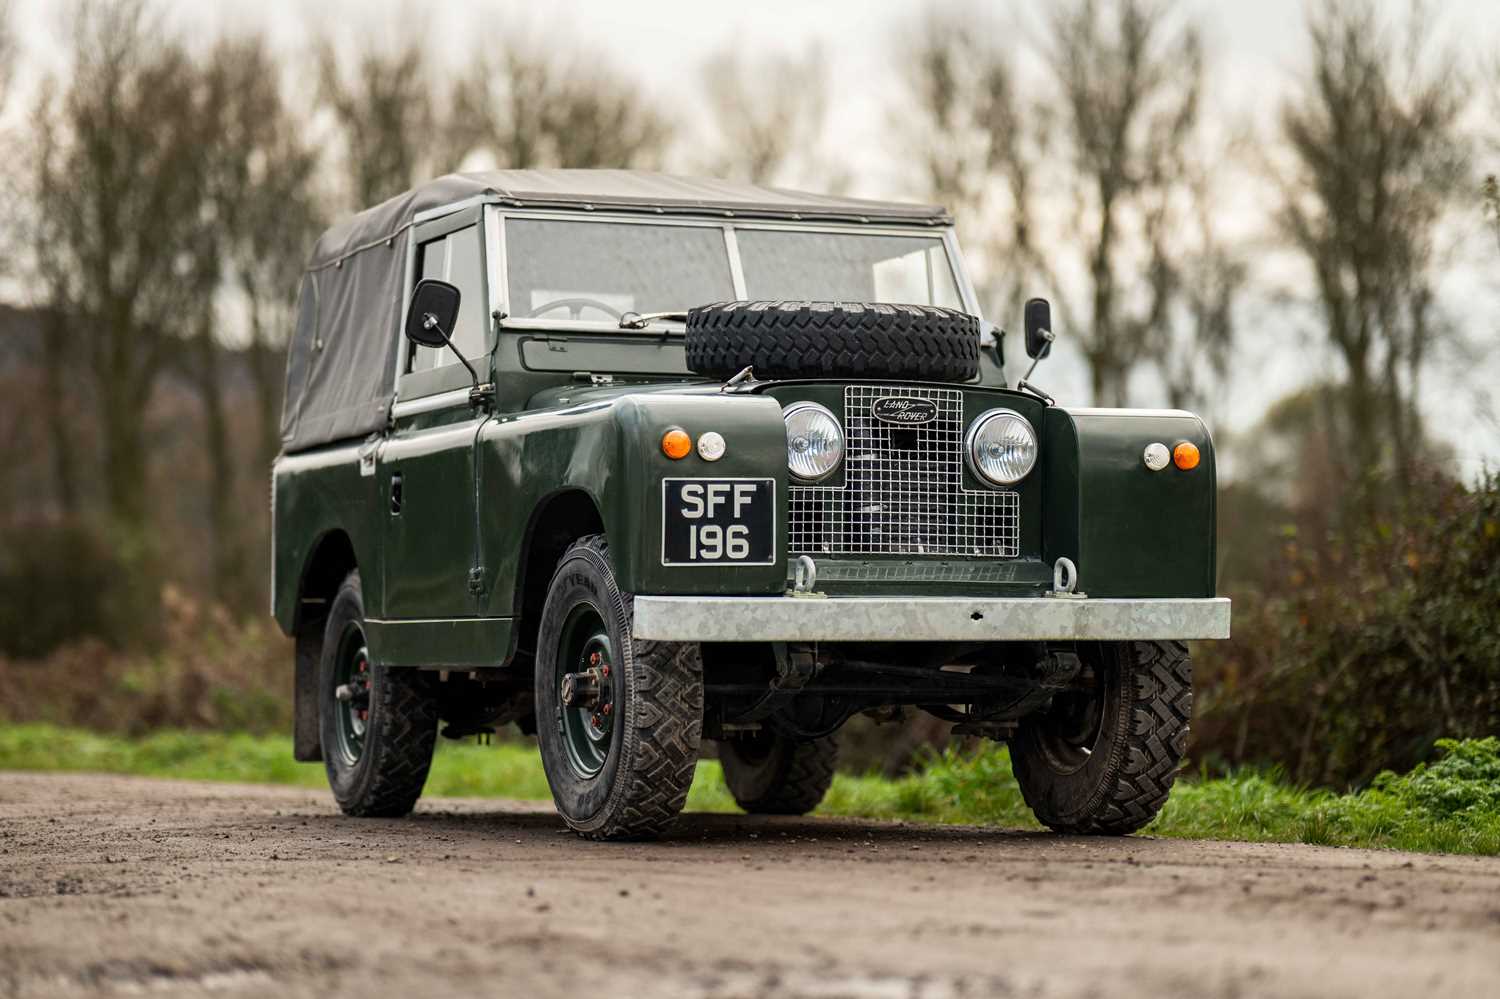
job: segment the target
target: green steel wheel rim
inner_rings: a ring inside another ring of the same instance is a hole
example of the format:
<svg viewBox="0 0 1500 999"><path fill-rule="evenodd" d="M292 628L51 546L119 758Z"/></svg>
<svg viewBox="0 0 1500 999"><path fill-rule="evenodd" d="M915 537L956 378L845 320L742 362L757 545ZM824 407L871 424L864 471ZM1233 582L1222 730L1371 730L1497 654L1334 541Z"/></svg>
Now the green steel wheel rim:
<svg viewBox="0 0 1500 999"><path fill-rule="evenodd" d="M341 758L349 767L357 764L362 755L367 732L372 678L369 652L363 632L358 623L350 622L345 627L340 639L335 671L335 695L334 708L338 749ZM339 696L342 690L348 696Z"/></svg>
<svg viewBox="0 0 1500 999"><path fill-rule="evenodd" d="M570 611L561 633L554 681L558 687L558 724L570 766L578 777L587 780L596 777L604 768L613 744L614 722L613 674L615 663L614 650L603 618L592 605L583 604ZM596 703L569 706L565 701L564 678L569 674L585 673L596 669L601 679Z"/></svg>

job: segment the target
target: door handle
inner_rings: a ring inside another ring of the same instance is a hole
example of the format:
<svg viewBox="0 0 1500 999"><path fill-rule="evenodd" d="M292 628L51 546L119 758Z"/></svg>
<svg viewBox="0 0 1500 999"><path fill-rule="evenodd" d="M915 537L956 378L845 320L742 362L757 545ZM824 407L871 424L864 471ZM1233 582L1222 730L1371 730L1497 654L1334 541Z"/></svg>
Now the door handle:
<svg viewBox="0 0 1500 999"><path fill-rule="evenodd" d="M401 514L403 499L403 482L401 472L393 472L390 482L390 513L393 517Z"/></svg>

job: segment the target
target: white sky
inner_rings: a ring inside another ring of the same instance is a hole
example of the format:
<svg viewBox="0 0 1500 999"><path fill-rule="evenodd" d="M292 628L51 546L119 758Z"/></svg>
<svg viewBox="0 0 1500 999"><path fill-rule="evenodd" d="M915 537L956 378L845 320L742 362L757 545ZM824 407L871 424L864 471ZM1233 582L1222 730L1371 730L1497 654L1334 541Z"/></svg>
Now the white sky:
<svg viewBox="0 0 1500 999"><path fill-rule="evenodd" d="M401 0L268 0L246 3L162 0L172 25L191 37L207 39L221 30L262 29L290 56L306 51L308 37L320 30L351 42L415 31L433 39L433 64L464 62L486 33L517 32L560 50L574 44L606 55L684 123L681 146L691 148L695 129L706 127L702 107L692 100L703 58L734 40L750 53L819 47L828 61L832 93L826 143L852 172L854 194L896 197L920 196L887 124L899 77L899 27L919 12L918 4L891 0L756 0L752 3L716 3L691 0L555 0L545 5L517 0L470 3L422 3ZM1183 9L1204 31L1209 58L1209 120L1228 129L1243 121L1268 122L1279 97L1304 60L1303 0L1184 0ZM1424 396L1429 412L1462 410L1457 428L1449 431L1467 474L1500 458L1500 422L1479 412L1482 395L1500 376L1500 256L1475 219L1455 236L1460 248L1444 288L1446 305L1478 349L1478 358L1447 358L1428 376ZM1240 313L1240 368L1254 377L1237 377L1211 408L1221 434L1250 426L1269 402L1291 390L1329 361L1306 345L1317 340L1314 319L1275 301L1247 301ZM59 24L65 4L56 0L12 0L24 57L7 121L16 128L32 85L60 59ZM1435 0L1429 3L1443 36L1463 60L1477 62L1500 50L1500 0ZM951 4L958 9L983 11L1004 42L1023 50L1047 8L1046 0L1019 0L1009 3ZM1082 366L1063 329L1058 346L1035 379L1065 402L1085 401L1086 385ZM1252 238L1266 233L1265 192L1238 183L1224 208L1223 228ZM1256 260L1261 275L1297 294L1304 278L1268 247ZM1407 0L1383 0L1394 15L1407 10ZM1015 317L991 317L1003 325L1018 325Z"/></svg>

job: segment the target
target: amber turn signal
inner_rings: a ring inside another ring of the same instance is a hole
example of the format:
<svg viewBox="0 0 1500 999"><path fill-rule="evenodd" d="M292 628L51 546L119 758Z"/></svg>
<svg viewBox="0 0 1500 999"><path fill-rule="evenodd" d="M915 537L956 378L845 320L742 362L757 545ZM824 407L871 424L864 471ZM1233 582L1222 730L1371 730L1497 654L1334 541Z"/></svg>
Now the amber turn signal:
<svg viewBox="0 0 1500 999"><path fill-rule="evenodd" d="M673 428L664 434L661 445L663 453L670 459L678 460L687 456L692 451L692 441L688 434L680 428Z"/></svg>
<svg viewBox="0 0 1500 999"><path fill-rule="evenodd" d="M1177 444L1173 451L1173 461L1177 468L1184 470L1192 470L1198 466L1200 459L1200 452L1196 445L1185 441Z"/></svg>

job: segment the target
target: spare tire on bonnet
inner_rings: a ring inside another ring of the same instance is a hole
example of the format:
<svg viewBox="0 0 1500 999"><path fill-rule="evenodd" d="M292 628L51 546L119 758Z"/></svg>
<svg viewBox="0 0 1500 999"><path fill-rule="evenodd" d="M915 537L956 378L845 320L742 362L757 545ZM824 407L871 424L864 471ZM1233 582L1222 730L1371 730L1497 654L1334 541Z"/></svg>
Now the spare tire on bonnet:
<svg viewBox="0 0 1500 999"><path fill-rule="evenodd" d="M709 377L728 378L749 365L760 379L805 378L905 379L953 382L971 381L978 373L979 325L977 318L959 311L933 306L836 302L762 301L721 303L690 309L686 320L686 358L689 369Z"/></svg>

